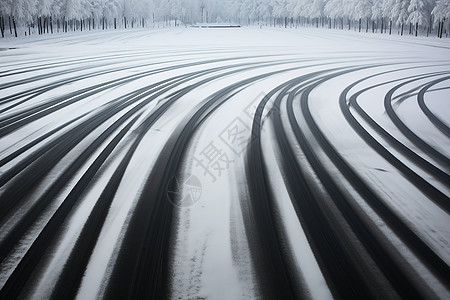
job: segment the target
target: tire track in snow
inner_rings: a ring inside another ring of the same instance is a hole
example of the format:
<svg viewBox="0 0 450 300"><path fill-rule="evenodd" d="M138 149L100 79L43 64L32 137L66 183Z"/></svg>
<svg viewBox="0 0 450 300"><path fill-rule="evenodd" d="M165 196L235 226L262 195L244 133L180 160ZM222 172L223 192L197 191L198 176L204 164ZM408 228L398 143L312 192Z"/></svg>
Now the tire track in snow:
<svg viewBox="0 0 450 300"><path fill-rule="evenodd" d="M364 187L363 181L354 173L350 176L351 169L348 165L340 169L345 170L344 174L348 173L347 177L354 177L353 181L361 193L366 192L365 198L374 210L379 212L379 215L383 217L391 226L410 246L440 277L449 284L448 279L450 275L450 269L447 263L434 252L401 218L397 215L395 211L389 208L368 186ZM349 99L350 107L355 107L358 113L363 116L364 120L368 121L382 136L394 144L406 155L413 161L419 164L425 169L433 171L435 178L442 180L442 183L448 186L448 175L435 167L416 153L412 151L390 135L368 116L358 104L357 99L361 94L374 87L372 86L355 93ZM349 89L345 89L341 97L341 103L343 103ZM349 117L351 113L349 106L345 106L346 113ZM335 150L329 154L334 157L338 156ZM341 156L339 165L346 164ZM351 123L358 127L357 122L352 119ZM370 137L369 133L365 131L364 136ZM430 198L431 201L435 201L436 198ZM344 104L340 107L344 109ZM443 210L446 204L444 203ZM368 79L364 78L362 81Z"/></svg>
<svg viewBox="0 0 450 300"><path fill-rule="evenodd" d="M316 173L323 184L350 225L352 229L374 259L385 275L392 283L393 286L402 298L416 297L420 294L413 284L408 278L404 276L404 272L390 256L390 253L383 249L383 244L378 241L375 235L372 235L370 229L348 202L346 198L340 191L338 185L327 172L315 155L314 151L308 143L299 126L295 118L292 105L294 98L292 95L287 101L290 122L299 143L302 147ZM345 70L344 73L334 74L306 87L301 93L301 104L303 115L309 127L321 146L338 168L363 195L366 200L372 201L373 205L379 207L384 210L382 216L388 217L393 215L388 213L385 206L380 207L381 201L375 196L346 164L323 135L315 123L308 106L308 99L311 91L331 78L345 74ZM415 236L410 232L403 230L402 234L406 232L411 236L415 237L414 241L420 249L426 248L423 252L426 255L434 254ZM438 257L434 255L430 260L437 260L439 269L445 275L447 271L444 262L440 261ZM393 218L392 222L396 222L398 227L402 229L408 228L405 226L398 226L399 222L397 218ZM368 285L373 282L369 279ZM425 260L430 257L424 256ZM288 178L297 178L291 176Z"/></svg>
<svg viewBox="0 0 450 300"><path fill-rule="evenodd" d="M407 138L426 153L436 159L442 166L450 167L450 159L417 136L416 134L405 125L396 113L392 105L392 95L399 89L404 85L409 84L413 82L418 79L412 79L396 86L390 90L386 95L384 100L384 104L387 114L392 121L396 126L403 134ZM439 80L446 80L450 79L450 77L447 76ZM440 75L445 75L444 73ZM448 183L448 177L447 180Z"/></svg>
<svg viewBox="0 0 450 300"><path fill-rule="evenodd" d="M426 104L424 95L430 88L436 84L442 82L440 81L444 81L444 79L438 79L436 80L431 82L424 87L420 90L417 97L419 106L423 112L427 117L436 127L437 128L448 137L450 137L450 127L449 127L432 112L430 110Z"/></svg>
<svg viewBox="0 0 450 300"><path fill-rule="evenodd" d="M387 149L364 129L364 128L355 118L348 109L347 101L346 97L351 88L359 82L357 82L345 88L340 97L340 107L343 114L348 122L359 135L376 151L400 171L424 193L428 196L430 200L434 202L447 212L450 212L450 199L442 192L416 173L406 165L392 153ZM420 162L420 158L415 160ZM417 156L413 156L414 159Z"/></svg>
<svg viewBox="0 0 450 300"><path fill-rule="evenodd" d="M319 82L324 80L323 77L328 78L336 76L337 74L327 75L323 75L324 71L309 75L305 78L300 78L290 86L283 90L275 99L272 116L279 146L283 155L282 159L288 182L288 188L292 194L292 200L303 225L310 238L313 249L321 262L319 264L324 271L326 277L334 293L343 298L364 298L369 299L373 297L370 291L368 282L362 279L361 272L352 260L350 252L344 246L342 239L337 232L333 229L333 225L327 218L319 204L321 200L314 197L312 189L308 185L296 163L295 155L291 150L281 122L279 111L281 100L288 95L288 103L296 93L300 89L315 85ZM312 149L304 150L307 156L314 155ZM301 147L306 146L304 138L300 142ZM323 178L319 178L325 183L327 182ZM292 109L287 111L292 114ZM297 134L295 127L293 131Z"/></svg>
<svg viewBox="0 0 450 300"><path fill-rule="evenodd" d="M195 72L191 74L181 75L177 78L171 78L168 83L163 82L144 88L151 90L152 96L139 90L137 94L124 98L122 105L104 109L91 118L92 122L84 122L70 131L54 142L54 147L59 147L57 151L48 152L53 148L47 149L44 156L32 157L31 161L37 159L42 162L23 175L21 170L17 170L12 174L8 175L4 181L19 175L19 179L2 194L0 199L3 206L2 213L4 218L19 199L24 197L29 191L18 187L33 185L29 182L31 177L36 184L42 176L44 172L49 171L57 161L67 154L69 150L95 128L117 113L125 107L135 102L139 103L119 119L114 126L104 132L78 159L50 189L37 202L19 225L15 227L2 244L0 250L0 262L5 258L28 228L47 206L49 200L53 199L75 171L80 167L82 162L109 136L110 132L116 129L126 120L133 116L150 102L163 94L171 91L177 86L194 78L219 71L249 65L254 65L254 63L242 63ZM86 187L107 157L112 152L108 152L103 158L89 174L88 179L82 180L80 188L75 187L75 197L71 193L63 203L68 208L58 215L58 210L49 222L52 226L44 228L41 234L24 257L3 288L0 293L10 297L16 297L20 291L19 286L25 284L26 280L45 248L44 244L53 236L68 214L76 199L80 197ZM176 92L175 96L164 102L144 124L141 134L135 141L133 149L138 145L143 136L160 116L168 109L173 102L191 90L212 80L237 72L231 71L226 73L213 76L194 84L189 88ZM71 290L59 289L55 297L59 298L63 294L67 293L74 296L77 286L73 286ZM73 281L74 274L70 271L70 277L64 278L66 282L76 283L80 281L82 273L78 273L78 279ZM109 201L111 201L113 195L110 195ZM171 83L178 78L178 82ZM85 231L90 232L91 227ZM258 64L262 67L266 64ZM53 164L48 164L53 160ZM78 258L78 254L73 257ZM148 97L145 101L141 100Z"/></svg>
<svg viewBox="0 0 450 300"><path fill-rule="evenodd" d="M408 83L414 85L419 78L418 106L440 131L448 135L448 127L426 107L424 97L435 85L448 79L443 72L389 81L382 79L365 87L365 80L383 78L364 62L341 57L316 59L283 53L271 50L270 54L248 55L246 48L232 51L203 53L205 57L197 58L192 51L140 51L129 54L120 53L74 59L63 62L50 60L7 66L0 75L5 82L0 86L5 93L0 100L0 140L17 142L9 146L3 143L0 154L0 226L4 231L0 239L1 299L27 295L32 285L31 278L38 276L50 248L57 245L59 236L89 189L95 187L102 168L126 145L124 154L113 173L108 175L99 197L82 223L78 236L59 271L60 275L48 295L55 299L76 297L94 249L101 246L98 240L117 191L144 138L161 118L169 118L172 107L193 93L205 91L211 82L223 82L223 88L212 94L204 92L194 109L189 108L181 114L146 178L137 178L142 184L142 190L130 215L129 223L123 225L123 238L117 245L117 256L111 264L112 273L105 275L104 297L137 298L167 298L170 294L168 283L170 275L169 247L172 242L174 208L167 198L168 191L174 188L168 184L190 157L185 157L186 148L192 136L204 122L227 101L239 98L241 91L259 81L278 74L299 74L272 88L270 93L262 97L253 120L246 172L250 194L251 216L243 216L256 222L248 231L254 230L257 238L251 241L252 256L265 259L261 262L254 260L263 297L291 299L303 296L302 283L296 282L283 242L289 236L284 236L272 208L274 199L270 197L267 176L268 169L263 163L260 130L269 101L276 99L269 120L273 121L291 199L333 295L339 297L377 298L377 288L388 287L401 297L429 297L433 293L416 285L420 280L407 271L395 251L388 250L381 231L374 229L369 216L355 208L356 203L339 186L339 176L335 179L310 142L313 137L341 174L396 234L433 273L437 280L448 286L449 264L425 242L410 224L397 215L387 199L382 199L339 152L321 130L308 106L311 92L321 89L331 79L363 69L370 75L347 85L334 99L340 106L342 114L367 145L396 168L428 198L448 213L450 204L445 193L433 185L377 141L353 115L352 108L381 136L415 165L448 187L447 160L434 153L440 165L431 162L403 144L371 118L357 102L359 96L374 88L383 88L396 84L385 92L385 110L404 135L417 142L409 128L397 117L391 102L396 92ZM280 107L285 101L287 105L287 120L320 181L349 226L338 224L329 214L313 186L308 185L285 127ZM65 110L99 97L118 88L128 86L132 91L116 95L93 109L79 109L74 116L62 116ZM314 137L304 136L295 115L294 104L299 99L301 112ZM364 275L372 262L363 262L352 256L359 242L365 250L358 257L370 257L380 271ZM32 132L29 140L13 139L16 134L28 134L35 124L45 124L48 119L48 126ZM69 86L98 79L100 80L76 91ZM412 72L422 72L419 63L410 63ZM225 80L234 75L248 76L236 82ZM55 170L62 161L69 163L60 170ZM54 116L65 117L61 121L52 123ZM428 144L421 150L432 155ZM34 72L50 71L41 77ZM50 93L59 93L52 98L44 99ZM51 206L62 197L52 213ZM41 186L45 180L50 183L43 190ZM31 228L39 228L34 237ZM167 74L167 79L154 80ZM383 273L384 279L376 278Z"/></svg>
<svg viewBox="0 0 450 300"><path fill-rule="evenodd" d="M450 186L450 176L446 173L434 165L423 158L418 154L407 147L402 143L395 138L385 130L368 115L364 110L358 103L357 98L362 95L366 92L374 88L379 87L388 83L395 82L393 81L391 82L386 82L380 83L374 86L370 86L363 89L351 95L348 102L351 108L354 108L357 112L369 125L373 129L379 134L395 148L402 152L402 154L410 158L413 162L417 163L420 167L429 172L438 179L445 185ZM376 74L371 76L363 79L366 80L372 77L381 75L383 74ZM427 78L434 75L428 75ZM398 79L394 81L401 80Z"/></svg>
<svg viewBox="0 0 450 300"><path fill-rule="evenodd" d="M157 247L151 247L160 240L168 241L170 232L170 220L173 208L167 200L168 191L174 190L169 183L177 174L184 150L192 135L199 125L203 123L205 119L209 115L229 98L234 92L251 83L281 72L276 71L270 73L259 75L233 84L217 92L208 99L184 122L180 124L166 145L156 163L155 172L150 175L138 204L137 213L133 215L125 242L127 246L122 248L107 292L107 297L117 296L127 298L139 299L144 298L165 298L169 294L167 283L164 279L167 275L168 255L168 242ZM285 279L278 278L276 269L272 276L274 288L289 295L290 291L285 289L286 285ZM129 261L129 256L138 253L139 258L132 265ZM192 89L208 82L210 78L193 85ZM123 276L134 280L126 282L122 280ZM163 228L157 225L163 221ZM144 236L139 230L143 227ZM152 211L150 216L144 212ZM274 264L275 268L283 266ZM165 169L161 175L160 169ZM226 75L234 74L230 72ZM147 200L152 197L152 201Z"/></svg>
<svg viewBox="0 0 450 300"><path fill-rule="evenodd" d="M1 195L3 208L3 217L7 216L9 211L17 204L16 200L24 197L29 191L17 187L24 186L32 187L31 179L36 185L44 172L49 172L52 167L74 146L87 136L92 129L98 126L134 102L138 102L149 94L139 90L128 95L123 99L112 100L113 105L108 106L55 140L11 170L2 178L4 184L14 178L13 185L8 187ZM161 82L143 89L156 94L142 102L129 111L117 121L114 126L102 134L103 138L98 138L96 143L93 143L61 177L36 203L17 226L7 236L1 246L1 261L5 258L21 237L48 205L48 201L55 197L63 185L70 179L70 175L78 169L83 161L108 137L110 133L150 101L171 90L178 85L191 79L221 70L248 65L254 65L254 62L221 67L186 75L180 75L181 78L170 78L169 83ZM28 276L45 249L44 243L48 243L48 239L57 232L57 225L47 225L37 239L8 280L3 288L1 293L8 296L17 295L20 291L19 286L24 285ZM89 182L104 160L88 174L89 180L85 180L73 197L69 194L70 201L64 201L65 206L71 208L74 204L75 199L79 198ZM58 210L48 224L61 224L71 209L62 209L63 213L58 214ZM161 107L165 109L155 112L156 118L152 118L151 126L164 112L172 101L168 101ZM195 87L217 78L235 73L234 71L209 78L193 86ZM31 170L27 170L29 162L34 162L35 160L42 161L32 166ZM28 146L8 159L13 159L27 150ZM187 92L178 92L172 99L177 99ZM74 295L77 289L64 292ZM81 278L82 273L78 273L78 283ZM148 131L150 127L146 127L143 133ZM65 282L73 282L65 278ZM263 66L268 65L266 63L258 65ZM8 200L14 199L14 204ZM56 292L56 299L60 295ZM174 79L178 80L173 84ZM25 168L26 173L22 174ZM55 146L59 150L54 150ZM73 274L69 277L73 279Z"/></svg>

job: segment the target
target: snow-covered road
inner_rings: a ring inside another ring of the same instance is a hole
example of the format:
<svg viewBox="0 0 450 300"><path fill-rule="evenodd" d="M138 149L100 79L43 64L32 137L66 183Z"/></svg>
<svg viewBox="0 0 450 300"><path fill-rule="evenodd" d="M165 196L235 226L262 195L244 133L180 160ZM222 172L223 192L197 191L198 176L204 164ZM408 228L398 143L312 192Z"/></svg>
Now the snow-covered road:
<svg viewBox="0 0 450 300"><path fill-rule="evenodd" d="M400 37L318 29L235 28L231 29L174 28L170 29L71 33L52 36L0 40L0 69L0 299L24 298L85 299L109 298L192 299L306 298L323 299L338 297L347 299L392 298L450 298L450 39Z"/></svg>

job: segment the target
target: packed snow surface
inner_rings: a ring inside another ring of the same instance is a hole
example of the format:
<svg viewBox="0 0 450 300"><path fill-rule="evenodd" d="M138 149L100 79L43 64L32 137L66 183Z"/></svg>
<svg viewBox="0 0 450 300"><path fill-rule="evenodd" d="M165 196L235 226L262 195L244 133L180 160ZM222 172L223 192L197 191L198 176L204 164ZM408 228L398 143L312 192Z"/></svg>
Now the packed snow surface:
<svg viewBox="0 0 450 300"><path fill-rule="evenodd" d="M241 28L174 28L95 31L0 39L0 84L0 297L42 298L68 296L87 299L115 296L154 296L178 299L248 299L269 297L288 286L279 296L320 299L351 296L406 296L416 292L423 298L449 298L450 234L450 40L308 28ZM357 287L346 295L347 285Z"/></svg>

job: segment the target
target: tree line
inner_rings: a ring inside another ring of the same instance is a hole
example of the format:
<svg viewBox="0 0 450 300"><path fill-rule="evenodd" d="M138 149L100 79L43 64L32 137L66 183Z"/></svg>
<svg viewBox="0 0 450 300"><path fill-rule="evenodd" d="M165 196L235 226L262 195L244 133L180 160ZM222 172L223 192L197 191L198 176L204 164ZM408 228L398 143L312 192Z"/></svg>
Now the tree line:
<svg viewBox="0 0 450 300"><path fill-rule="evenodd" d="M245 25L257 24L261 26L279 26L283 27L308 26L348 29L354 28L358 31L406 34L434 34L440 37L447 36L450 29L450 0L0 0L0 23L1 35L25 35L84 30L139 27L172 26L186 25L201 22L230 22Z"/></svg>

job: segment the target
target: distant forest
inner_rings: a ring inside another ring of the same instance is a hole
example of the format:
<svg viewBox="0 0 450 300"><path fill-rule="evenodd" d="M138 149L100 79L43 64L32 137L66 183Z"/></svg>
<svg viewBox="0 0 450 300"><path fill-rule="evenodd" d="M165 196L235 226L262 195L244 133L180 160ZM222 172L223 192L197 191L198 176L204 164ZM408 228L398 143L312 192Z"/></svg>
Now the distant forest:
<svg viewBox="0 0 450 300"><path fill-rule="evenodd" d="M291 27L304 26L348 29L394 34L432 35L440 37L447 36L450 29L450 0L250 0L0 0L0 26L2 37L9 35L25 35L99 29L174 26L183 26L198 23L234 23L244 25Z"/></svg>

